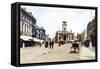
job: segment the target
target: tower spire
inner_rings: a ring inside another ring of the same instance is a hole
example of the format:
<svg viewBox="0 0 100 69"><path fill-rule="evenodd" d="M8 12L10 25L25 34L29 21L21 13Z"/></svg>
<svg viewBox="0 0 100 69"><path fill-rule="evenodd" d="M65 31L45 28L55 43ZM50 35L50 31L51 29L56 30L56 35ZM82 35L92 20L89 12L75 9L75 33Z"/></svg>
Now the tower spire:
<svg viewBox="0 0 100 69"><path fill-rule="evenodd" d="M63 22L62 27L62 31L64 31L64 33L67 29L67 21L63 21L62 24Z"/></svg>

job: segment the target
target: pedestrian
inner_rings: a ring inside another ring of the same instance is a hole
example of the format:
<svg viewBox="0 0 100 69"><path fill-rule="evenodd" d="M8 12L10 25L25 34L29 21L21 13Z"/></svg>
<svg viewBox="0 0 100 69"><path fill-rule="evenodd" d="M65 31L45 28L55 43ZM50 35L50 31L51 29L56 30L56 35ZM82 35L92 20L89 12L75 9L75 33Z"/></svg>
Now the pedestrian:
<svg viewBox="0 0 100 69"><path fill-rule="evenodd" d="M52 48L52 41L50 39L49 44L50 48Z"/></svg>
<svg viewBox="0 0 100 69"><path fill-rule="evenodd" d="M41 48L42 43L40 41L39 44Z"/></svg>
<svg viewBox="0 0 100 69"><path fill-rule="evenodd" d="M45 48L49 47L48 46L48 41L45 41Z"/></svg>
<svg viewBox="0 0 100 69"><path fill-rule="evenodd" d="M52 39L51 44L52 48L54 48L54 41Z"/></svg>
<svg viewBox="0 0 100 69"><path fill-rule="evenodd" d="M61 46L61 41L59 41L59 46Z"/></svg>
<svg viewBox="0 0 100 69"><path fill-rule="evenodd" d="M85 46L88 47L89 47L89 42L91 41L87 40L85 42Z"/></svg>

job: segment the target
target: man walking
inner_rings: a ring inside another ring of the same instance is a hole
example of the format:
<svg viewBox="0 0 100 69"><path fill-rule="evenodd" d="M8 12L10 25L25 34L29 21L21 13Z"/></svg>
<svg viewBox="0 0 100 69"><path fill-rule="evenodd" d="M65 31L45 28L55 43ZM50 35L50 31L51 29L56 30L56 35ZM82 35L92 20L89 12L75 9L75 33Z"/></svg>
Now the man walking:
<svg viewBox="0 0 100 69"><path fill-rule="evenodd" d="M45 41L45 48L49 47L48 46L48 41Z"/></svg>
<svg viewBox="0 0 100 69"><path fill-rule="evenodd" d="M50 39L49 44L50 48L52 48L52 41Z"/></svg>
<svg viewBox="0 0 100 69"><path fill-rule="evenodd" d="M54 41L52 39L51 44L51 48L54 48Z"/></svg>

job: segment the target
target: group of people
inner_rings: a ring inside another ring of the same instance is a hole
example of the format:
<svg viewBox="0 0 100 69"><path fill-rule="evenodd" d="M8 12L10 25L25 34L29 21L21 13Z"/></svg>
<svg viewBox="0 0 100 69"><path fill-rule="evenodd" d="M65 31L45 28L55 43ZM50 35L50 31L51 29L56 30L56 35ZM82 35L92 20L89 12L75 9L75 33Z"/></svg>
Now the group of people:
<svg viewBox="0 0 100 69"><path fill-rule="evenodd" d="M51 47L49 48L54 48L54 41L52 40L48 40L50 41L45 41L45 48Z"/></svg>
<svg viewBox="0 0 100 69"><path fill-rule="evenodd" d="M74 41L72 44L71 50L72 49L74 49L69 52L71 53L79 53L79 43L76 42L78 41ZM49 40L44 41L44 44L45 48L52 48L50 49L54 48L54 40L49 39ZM60 45L64 43L60 42L59 41L58 46L62 46ZM42 46L42 43L39 43L40 47ZM76 52L76 50L77 50L77 51Z"/></svg>

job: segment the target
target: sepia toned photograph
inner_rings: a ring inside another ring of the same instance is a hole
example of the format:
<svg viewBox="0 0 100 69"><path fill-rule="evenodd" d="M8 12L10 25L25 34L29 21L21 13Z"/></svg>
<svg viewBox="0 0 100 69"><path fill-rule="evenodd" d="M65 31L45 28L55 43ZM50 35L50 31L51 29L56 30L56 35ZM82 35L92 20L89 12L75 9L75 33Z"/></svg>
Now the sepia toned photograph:
<svg viewBox="0 0 100 69"><path fill-rule="evenodd" d="M40 6L24 5L20 5L20 64L38 63L56 62L73 61L93 60L97 59L96 58L96 54L97 38L96 19L96 10L94 9L89 9L73 8L55 7Z"/></svg>

